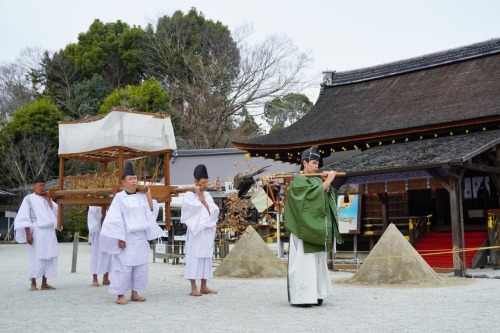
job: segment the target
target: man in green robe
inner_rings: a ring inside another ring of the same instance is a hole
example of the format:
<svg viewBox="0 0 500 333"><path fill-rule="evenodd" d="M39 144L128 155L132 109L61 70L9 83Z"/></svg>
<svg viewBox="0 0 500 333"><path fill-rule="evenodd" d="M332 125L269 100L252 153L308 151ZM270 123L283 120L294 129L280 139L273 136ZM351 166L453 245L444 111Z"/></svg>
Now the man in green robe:
<svg viewBox="0 0 500 333"><path fill-rule="evenodd" d="M327 265L327 252L332 246L335 240L342 242L338 230L337 213L336 209L337 193L331 184L335 177L337 171L324 171L320 178L306 175L317 173L321 157L317 145L302 152L301 159L303 175L296 176L289 187L285 204L284 227L290 234L288 272L288 290L289 302L293 305L303 307L309 307L313 305L322 305L323 299L332 294L332 288Z"/></svg>

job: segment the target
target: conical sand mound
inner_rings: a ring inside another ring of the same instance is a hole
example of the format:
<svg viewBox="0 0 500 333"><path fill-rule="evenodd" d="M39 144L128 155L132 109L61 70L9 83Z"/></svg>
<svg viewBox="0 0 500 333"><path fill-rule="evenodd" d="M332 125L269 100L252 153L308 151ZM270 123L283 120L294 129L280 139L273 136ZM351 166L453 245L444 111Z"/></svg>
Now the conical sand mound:
<svg viewBox="0 0 500 333"><path fill-rule="evenodd" d="M219 277L250 278L264 278L283 277L287 275L287 270L286 261L280 260L262 239L252 226L248 226L246 230L232 249L219 266L214 272L214 276Z"/></svg>
<svg viewBox="0 0 500 333"><path fill-rule="evenodd" d="M438 285L443 283L444 281L425 261L405 238L394 224L390 224L361 266L359 270L348 282L373 285L382 284L429 285Z"/></svg>

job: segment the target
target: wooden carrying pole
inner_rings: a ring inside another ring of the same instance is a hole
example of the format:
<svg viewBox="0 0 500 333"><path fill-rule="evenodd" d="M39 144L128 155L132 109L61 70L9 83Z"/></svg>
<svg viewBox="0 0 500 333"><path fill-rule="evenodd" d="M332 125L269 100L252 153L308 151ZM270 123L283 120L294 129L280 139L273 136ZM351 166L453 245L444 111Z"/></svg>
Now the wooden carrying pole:
<svg viewBox="0 0 500 333"><path fill-rule="evenodd" d="M315 173L305 174L300 172L298 173L286 173L267 175L263 176L260 178L267 179L287 178L292 178L298 175L300 175L308 177L321 177L323 173ZM336 177L345 177L347 176L346 172L337 172Z"/></svg>

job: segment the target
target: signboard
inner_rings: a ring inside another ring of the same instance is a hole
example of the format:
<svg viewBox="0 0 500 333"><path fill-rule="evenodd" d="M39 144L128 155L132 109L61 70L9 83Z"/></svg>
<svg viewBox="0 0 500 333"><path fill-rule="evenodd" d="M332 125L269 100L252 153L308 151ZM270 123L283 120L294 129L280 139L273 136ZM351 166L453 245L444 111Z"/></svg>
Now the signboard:
<svg viewBox="0 0 500 333"><path fill-rule="evenodd" d="M339 230L341 234L360 234L361 204L361 195L357 194L349 194L348 196L349 200L346 200L345 196L339 193L338 199L337 208L339 224Z"/></svg>
<svg viewBox="0 0 500 333"><path fill-rule="evenodd" d="M8 218L15 218L17 214L17 212L11 211L5 211L5 217Z"/></svg>
<svg viewBox="0 0 500 333"><path fill-rule="evenodd" d="M239 192L238 191L234 186L234 183L232 182L224 182L225 189L225 193ZM261 188L260 183L256 181L249 190L248 193L251 193Z"/></svg>
<svg viewBox="0 0 500 333"><path fill-rule="evenodd" d="M225 193L229 193L236 192L238 191L234 188L234 183L232 182L226 182L224 183L225 185Z"/></svg>

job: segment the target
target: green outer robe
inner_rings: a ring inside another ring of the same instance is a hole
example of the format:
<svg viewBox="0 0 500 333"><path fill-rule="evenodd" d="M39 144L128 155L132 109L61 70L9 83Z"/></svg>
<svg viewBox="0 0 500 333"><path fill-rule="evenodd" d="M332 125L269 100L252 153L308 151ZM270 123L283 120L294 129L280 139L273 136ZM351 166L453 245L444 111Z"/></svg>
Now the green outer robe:
<svg viewBox="0 0 500 333"><path fill-rule="evenodd" d="M332 247L334 232L337 243L342 243L342 239L338 231L337 206L337 192L332 186L329 193L323 189L323 181L317 177L307 177L299 175L294 178L289 188L285 205L284 222L284 226L287 231L293 234L304 242L304 253L322 252Z"/></svg>

